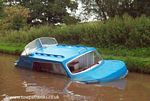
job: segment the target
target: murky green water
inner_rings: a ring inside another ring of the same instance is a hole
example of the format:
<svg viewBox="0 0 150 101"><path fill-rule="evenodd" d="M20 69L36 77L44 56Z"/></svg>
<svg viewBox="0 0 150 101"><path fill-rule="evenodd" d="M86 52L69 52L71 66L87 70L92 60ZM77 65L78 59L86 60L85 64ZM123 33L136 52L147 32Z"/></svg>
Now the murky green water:
<svg viewBox="0 0 150 101"><path fill-rule="evenodd" d="M97 84L84 84L73 82L70 81L67 77L56 75L45 73L38 72L34 72L27 70L25 70L14 67L14 62L19 57L10 55L0 54L0 100L5 101L28 101L29 99L41 101L42 100L46 101L44 100L65 101L150 101L150 75L139 74L135 73L129 73L126 79L121 80L104 84L105 83Z"/></svg>

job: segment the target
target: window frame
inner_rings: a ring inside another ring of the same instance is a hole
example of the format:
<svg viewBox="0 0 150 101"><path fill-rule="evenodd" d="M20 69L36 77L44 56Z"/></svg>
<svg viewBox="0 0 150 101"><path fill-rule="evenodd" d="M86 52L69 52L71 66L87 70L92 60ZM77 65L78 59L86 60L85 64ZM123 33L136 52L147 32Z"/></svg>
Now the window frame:
<svg viewBox="0 0 150 101"><path fill-rule="evenodd" d="M97 51L98 50L93 50L91 51L85 52L85 53L78 56L72 59L65 64L65 65L67 68L67 69L71 75L75 75L86 72L96 67L102 63L103 59ZM79 72L75 73L71 72L68 66L68 64L74 60L75 60L82 56L91 52L92 52L96 51L100 57L102 59L97 62L99 63L91 66L91 67Z"/></svg>

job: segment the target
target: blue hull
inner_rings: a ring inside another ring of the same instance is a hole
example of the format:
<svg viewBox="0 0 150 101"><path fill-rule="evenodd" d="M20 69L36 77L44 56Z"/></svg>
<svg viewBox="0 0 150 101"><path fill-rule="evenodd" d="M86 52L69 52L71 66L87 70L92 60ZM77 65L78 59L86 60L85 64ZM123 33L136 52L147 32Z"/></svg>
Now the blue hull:
<svg viewBox="0 0 150 101"><path fill-rule="evenodd" d="M128 71L126 67L124 62L123 61L115 60L103 60L103 62L101 64L94 68L88 71L79 73L75 75L67 73L67 76L71 78L72 80L77 81L88 83L103 82L109 82L114 80L118 80L125 77L128 73ZM33 70L33 62L37 61L44 62L52 62L50 61L49 61L37 59L30 57L26 57L22 56L17 63L17 66L22 67L24 68ZM66 68L68 67L63 67Z"/></svg>

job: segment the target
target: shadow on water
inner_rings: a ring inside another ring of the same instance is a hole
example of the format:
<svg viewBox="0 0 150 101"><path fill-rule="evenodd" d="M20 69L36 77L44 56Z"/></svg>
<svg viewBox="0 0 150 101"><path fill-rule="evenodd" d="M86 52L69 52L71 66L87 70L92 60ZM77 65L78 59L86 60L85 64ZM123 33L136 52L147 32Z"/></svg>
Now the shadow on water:
<svg viewBox="0 0 150 101"><path fill-rule="evenodd" d="M18 58L15 56L7 55L3 54L1 55L0 53L0 100L5 101L11 101L23 99L28 101L30 99L35 100L39 99L40 101L42 100L67 101L110 101L108 100L115 101L150 101L150 76L148 75L139 74L135 73L129 73L129 75L124 79L112 82L107 83L87 84L72 81L66 77L58 75L51 74L40 72L35 72L14 67L14 61Z"/></svg>

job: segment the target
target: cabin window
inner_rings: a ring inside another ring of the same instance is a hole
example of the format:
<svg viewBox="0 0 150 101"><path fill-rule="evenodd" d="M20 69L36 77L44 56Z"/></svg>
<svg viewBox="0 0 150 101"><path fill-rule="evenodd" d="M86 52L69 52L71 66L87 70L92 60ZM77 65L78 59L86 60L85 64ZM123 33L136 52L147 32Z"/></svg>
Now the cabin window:
<svg viewBox="0 0 150 101"><path fill-rule="evenodd" d="M33 65L33 70L37 71L46 72L54 73L59 74L66 75L66 73L62 65L59 63L45 62L34 62Z"/></svg>
<svg viewBox="0 0 150 101"><path fill-rule="evenodd" d="M85 70L99 63L100 60L102 60L97 51L93 51L93 52L88 53L84 55L83 55L80 57L74 60L67 64L69 65L67 65L69 69L72 73L77 73Z"/></svg>

